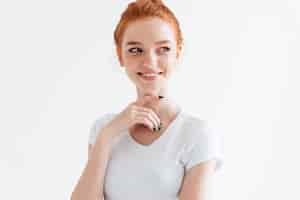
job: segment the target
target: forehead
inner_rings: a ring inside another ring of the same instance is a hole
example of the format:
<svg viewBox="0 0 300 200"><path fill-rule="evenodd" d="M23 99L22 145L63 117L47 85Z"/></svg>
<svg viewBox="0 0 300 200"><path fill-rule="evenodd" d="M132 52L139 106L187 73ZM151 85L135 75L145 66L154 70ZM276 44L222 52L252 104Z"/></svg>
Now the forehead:
<svg viewBox="0 0 300 200"><path fill-rule="evenodd" d="M171 24L159 18L155 17L156 18L150 18L142 19L129 23L129 24L126 29L123 36L123 40L122 44L125 46L127 42L133 41L137 41L147 45L148 44L152 44L158 41L168 40L172 43L176 43L175 34L175 32Z"/></svg>

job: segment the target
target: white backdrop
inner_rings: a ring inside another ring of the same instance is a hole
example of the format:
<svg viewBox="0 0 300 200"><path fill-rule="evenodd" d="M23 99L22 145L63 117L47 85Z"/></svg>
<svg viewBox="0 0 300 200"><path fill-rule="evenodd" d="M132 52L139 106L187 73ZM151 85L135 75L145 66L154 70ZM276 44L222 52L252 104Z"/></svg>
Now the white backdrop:
<svg viewBox="0 0 300 200"><path fill-rule="evenodd" d="M135 88L117 62L113 45L113 31L121 12L129 1L121 0L105 1L79 0L27 1L0 1L0 120L0 199L63 200L68 199L87 161L87 149L89 129L93 121L101 114L112 111L118 111L135 98ZM225 161L222 170L216 174L214 200L266 200L299 199L300 159L297 153L300 149L298 144L300 129L297 125L300 118L300 83L299 78L300 56L300 2L296 0L252 0L172 1L165 1L176 14L181 24L185 42L183 59L171 82L170 89L179 102L186 111L209 121L215 129L224 135L225 149ZM192 87L192 83L197 83L198 87Z"/></svg>

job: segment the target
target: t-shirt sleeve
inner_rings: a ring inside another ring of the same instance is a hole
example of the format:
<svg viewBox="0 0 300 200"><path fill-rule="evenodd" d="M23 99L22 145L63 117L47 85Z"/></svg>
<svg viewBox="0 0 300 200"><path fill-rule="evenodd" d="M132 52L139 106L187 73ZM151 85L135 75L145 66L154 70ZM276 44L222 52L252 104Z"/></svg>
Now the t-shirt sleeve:
<svg viewBox="0 0 300 200"><path fill-rule="evenodd" d="M204 124L205 125L195 129L192 131L198 131L194 133L196 135L188 149L185 153L185 170L187 171L193 167L194 166L205 161L211 160L214 159L216 160L216 166L215 171L219 170L223 165L224 160L223 147L223 137L218 132L214 131L208 127Z"/></svg>
<svg viewBox="0 0 300 200"><path fill-rule="evenodd" d="M106 113L104 114L103 114L95 120L92 123L89 130L89 134L88 143L94 145L98 136L101 131L101 127L102 128L112 119L113 115L112 113Z"/></svg>

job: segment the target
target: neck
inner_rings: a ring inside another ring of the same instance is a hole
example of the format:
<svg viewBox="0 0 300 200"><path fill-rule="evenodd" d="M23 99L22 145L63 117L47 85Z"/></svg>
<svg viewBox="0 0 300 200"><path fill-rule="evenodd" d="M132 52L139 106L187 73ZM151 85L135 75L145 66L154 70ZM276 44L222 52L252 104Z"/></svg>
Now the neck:
<svg viewBox="0 0 300 200"><path fill-rule="evenodd" d="M160 116L166 118L173 118L174 115L176 115L180 108L180 106L169 96L168 96L161 99L160 102L158 110Z"/></svg>

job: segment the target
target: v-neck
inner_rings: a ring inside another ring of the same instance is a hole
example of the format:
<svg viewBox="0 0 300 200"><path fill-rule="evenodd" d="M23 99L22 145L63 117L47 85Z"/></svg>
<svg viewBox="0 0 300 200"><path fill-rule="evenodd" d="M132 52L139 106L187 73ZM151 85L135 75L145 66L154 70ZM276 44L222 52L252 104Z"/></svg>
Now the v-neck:
<svg viewBox="0 0 300 200"><path fill-rule="evenodd" d="M175 119L172 120L166 128L161 134L161 136L154 140L152 143L148 144L142 144L138 142L130 135L129 130L126 131L127 138L129 139L130 143L138 148L142 148L146 149L154 147L156 145L161 142L167 137L171 130L172 129L173 129L179 119L180 119L183 112L182 108L180 106L178 113L176 115Z"/></svg>

